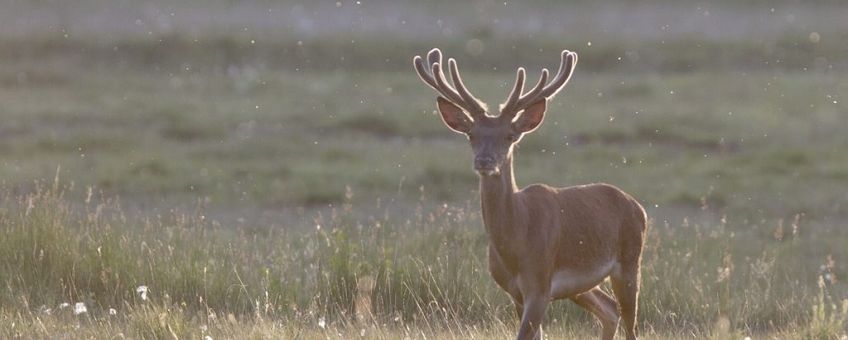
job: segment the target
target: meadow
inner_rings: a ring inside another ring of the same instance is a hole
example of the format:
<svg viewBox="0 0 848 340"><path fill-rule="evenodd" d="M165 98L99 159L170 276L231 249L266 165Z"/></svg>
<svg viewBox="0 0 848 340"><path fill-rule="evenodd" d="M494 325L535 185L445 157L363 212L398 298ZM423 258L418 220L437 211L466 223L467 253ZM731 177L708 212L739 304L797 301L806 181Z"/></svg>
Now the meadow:
<svg viewBox="0 0 848 340"><path fill-rule="evenodd" d="M478 188L466 139L446 129L435 112L435 95L412 72L411 57L437 46L458 60L468 87L493 106L507 95L517 66L527 66L533 80L542 66L554 68L560 49L576 50L581 56L573 81L552 103L542 128L524 139L516 154L518 185L540 182L563 186L597 182L612 183L639 198L651 220L643 263L639 324L645 339L711 338L848 339L848 231L843 226L848 213L847 83L845 5L821 0L805 7L788 0L767 6L755 1L667 6L661 1L604 7L578 1L566 5L544 2L511 10L482 0L468 10L443 2L401 5L385 2L317 4L212 1L204 8L195 3L148 1L106 7L100 0L85 0L79 8L13 0L0 9L0 160L0 338L387 338L511 338L517 326L509 299L495 286L486 269L486 238L479 213ZM546 329L550 338L594 338L598 330L588 314L566 301L549 308ZM512 21L515 13L558 25L547 29ZM625 29L614 23L620 12L634 13L633 26ZM353 20L318 27L297 18ZM651 11L658 8L675 15L666 20ZM558 22L545 13L559 11L566 18ZM262 16L267 12L284 16L279 22Z"/></svg>

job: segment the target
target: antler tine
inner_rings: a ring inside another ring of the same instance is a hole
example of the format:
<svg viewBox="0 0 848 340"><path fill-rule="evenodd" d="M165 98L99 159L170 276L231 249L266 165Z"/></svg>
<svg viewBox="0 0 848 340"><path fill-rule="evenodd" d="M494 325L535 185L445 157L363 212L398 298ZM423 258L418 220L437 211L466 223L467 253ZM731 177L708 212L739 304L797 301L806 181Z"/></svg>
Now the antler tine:
<svg viewBox="0 0 848 340"><path fill-rule="evenodd" d="M422 56L415 56L413 62L414 60L414 66L418 75L426 84L440 92L437 87L435 80L429 72L428 67L424 63Z"/></svg>
<svg viewBox="0 0 848 340"><path fill-rule="evenodd" d="M572 74L577 61L577 54L566 50L561 53L561 62L557 74L551 83L546 86L542 92L542 96L549 99L551 98L559 92L569 80Z"/></svg>
<svg viewBox="0 0 848 340"><path fill-rule="evenodd" d="M463 105L460 95L452 88L447 84L441 71L440 63L441 59L441 54L439 50L435 48L428 53L427 57L429 65L424 65L423 57L417 56L413 59L415 68L420 78L427 84L447 99L460 105Z"/></svg>
<svg viewBox="0 0 848 340"><path fill-rule="evenodd" d="M454 59L449 60L451 76L456 89L447 81L442 68L442 56L441 52L437 47L427 53L427 63L425 66L424 59L420 56L413 57L414 66L420 78L427 84L435 90L447 100L461 107L474 117L485 114L485 107L468 91L459 75L458 68Z"/></svg>
<svg viewBox="0 0 848 340"><path fill-rule="evenodd" d="M442 55L440 50L437 48L433 48L432 50L428 52L427 57L429 66L437 63L441 64L442 59Z"/></svg>
<svg viewBox="0 0 848 340"><path fill-rule="evenodd" d="M535 86L526 94L516 95L515 89L511 92L508 100L502 107L501 112L511 118L519 111L536 102L541 98L550 99L560 91L570 78L577 60L577 54L566 50L561 53L561 61L557 73L549 84L547 83L548 73L548 69L543 69L539 80ZM518 88L518 83L515 87Z"/></svg>
<svg viewBox="0 0 848 340"><path fill-rule="evenodd" d="M508 118L513 118L517 112L523 109L529 105L537 101L547 82L549 72L546 68L542 70L539 80L536 85L527 93L520 96L515 102L513 106L502 110L502 113Z"/></svg>
<svg viewBox="0 0 848 340"><path fill-rule="evenodd" d="M513 88L508 97L507 101L501 105L501 112L512 107L520 96L523 91L525 80L525 70L523 67L519 67L517 71L515 83Z"/></svg>
<svg viewBox="0 0 848 340"><path fill-rule="evenodd" d="M465 104L462 98L459 94L447 81L442 71L441 65L438 63L434 63L431 67L432 72L436 82L438 86L437 90L447 97L448 100L468 110L468 108Z"/></svg>
<svg viewBox="0 0 848 340"><path fill-rule="evenodd" d="M459 74L457 62L452 58L448 59L450 73L455 87L467 105L470 113L474 116L478 115L485 114L485 110L481 103L466 88Z"/></svg>
<svg viewBox="0 0 848 340"><path fill-rule="evenodd" d="M539 79L536 85L527 93L521 96L517 102L518 107L522 107L531 102L534 102L537 97L542 93L544 87L547 83L549 72L547 68L543 68Z"/></svg>

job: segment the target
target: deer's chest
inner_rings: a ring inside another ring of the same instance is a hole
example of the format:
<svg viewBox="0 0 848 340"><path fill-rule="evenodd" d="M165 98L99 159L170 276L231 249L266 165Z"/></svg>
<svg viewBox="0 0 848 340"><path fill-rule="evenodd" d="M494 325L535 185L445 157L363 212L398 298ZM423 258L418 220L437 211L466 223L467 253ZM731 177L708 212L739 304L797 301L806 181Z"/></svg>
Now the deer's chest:
<svg viewBox="0 0 848 340"><path fill-rule="evenodd" d="M489 270L491 275L497 284L503 289L512 294L517 288L515 281L515 278L519 270L517 260L510 257L503 257L498 251L494 245L489 245Z"/></svg>

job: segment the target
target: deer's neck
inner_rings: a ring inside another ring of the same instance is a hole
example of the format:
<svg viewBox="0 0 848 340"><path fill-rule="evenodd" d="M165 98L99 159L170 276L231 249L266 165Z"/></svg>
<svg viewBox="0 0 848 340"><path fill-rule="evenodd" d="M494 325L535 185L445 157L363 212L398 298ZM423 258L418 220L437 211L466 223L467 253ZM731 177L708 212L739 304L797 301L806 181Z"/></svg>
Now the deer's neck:
<svg viewBox="0 0 848 340"><path fill-rule="evenodd" d="M484 223L491 240L497 244L500 240L494 238L497 236L509 238L509 231L514 228L515 213L517 204L516 197L518 190L514 179L512 155L508 155L499 174L491 176L481 176L480 181L481 203Z"/></svg>

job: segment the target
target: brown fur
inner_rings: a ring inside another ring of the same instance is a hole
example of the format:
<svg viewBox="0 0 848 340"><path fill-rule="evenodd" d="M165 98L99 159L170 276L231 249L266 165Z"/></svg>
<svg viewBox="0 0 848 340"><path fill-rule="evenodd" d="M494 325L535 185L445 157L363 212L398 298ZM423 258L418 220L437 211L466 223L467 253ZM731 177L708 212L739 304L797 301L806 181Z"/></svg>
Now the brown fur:
<svg viewBox="0 0 848 340"><path fill-rule="evenodd" d="M480 174L481 205L484 223L489 239L489 270L496 283L513 298L521 323L517 339L541 339L541 324L546 308L552 300L570 299L596 316L602 325L602 339L613 339L621 317L624 321L626 338L636 339L636 321L641 255L647 224L645 210L636 200L616 187L606 184L595 184L560 189L537 183L518 191L513 174L513 148L525 134L536 128L543 119L547 100L566 83L576 62L576 54L564 50L560 70L550 86L545 84L547 70L535 89L522 96L524 72L520 68L516 85L498 118L479 113L467 115L462 107L478 107L473 97L461 106L440 96L438 106L444 121L451 129L468 135L475 155L474 167ZM439 88L447 82L440 77L438 65L427 67L416 56L416 66L422 78L441 93L460 98L448 88ZM598 287L606 278L610 278L615 300ZM454 83L463 97L470 96L464 86L454 78ZM434 49L427 60L441 60L441 53ZM435 80L428 81L428 75L420 72L428 69L434 70ZM451 61L452 73L458 75L455 62Z"/></svg>

